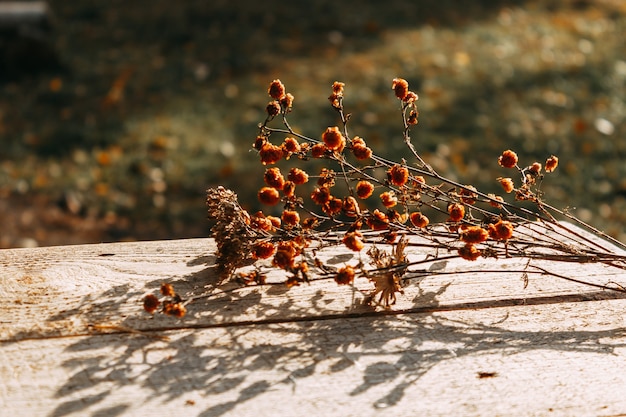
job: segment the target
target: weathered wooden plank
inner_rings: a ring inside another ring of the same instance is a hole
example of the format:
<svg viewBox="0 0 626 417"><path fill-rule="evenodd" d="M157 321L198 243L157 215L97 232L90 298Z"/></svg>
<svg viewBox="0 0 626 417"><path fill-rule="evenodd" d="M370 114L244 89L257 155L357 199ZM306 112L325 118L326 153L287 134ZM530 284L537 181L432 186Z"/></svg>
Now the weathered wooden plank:
<svg viewBox="0 0 626 417"><path fill-rule="evenodd" d="M125 243L8 250L0 251L0 301L4 307L0 317L0 340L78 335L107 330L106 326L124 326L139 330L170 328L220 326L239 323L274 322L348 315L371 314L374 309L361 304L365 294L373 285L365 279L357 280L355 287L337 286L330 278L288 289L281 285L239 288L232 284L219 285L214 268L215 243L209 238L171 241ZM424 268L432 273L411 280L394 307L395 311L432 311L473 307L548 302L559 296L562 300L597 298L620 298L621 294L601 291L551 277L528 274L528 286L524 288L524 271L533 271L523 259L483 259L473 262L458 259L425 264ZM184 321L162 316L155 319L141 310L141 300L146 293L157 291L162 282L171 282L184 298L206 294L213 295L189 304L189 313ZM553 272L605 284L616 279L616 271L603 265L551 262L544 262L539 265ZM334 248L317 255L332 267L358 262L357 254L338 251ZM424 260L428 255L423 248L409 249L409 260ZM269 274L269 281L284 280L284 275L275 270Z"/></svg>
<svg viewBox="0 0 626 417"><path fill-rule="evenodd" d="M130 415L195 416L246 416L313 415L371 416L390 412L395 415L464 416L520 416L623 415L626 411L626 332L624 317L626 299L435 312L251 325L160 332L168 341L142 335L114 334L27 340L1 343L0 376L0 403L6 416L107 416Z"/></svg>

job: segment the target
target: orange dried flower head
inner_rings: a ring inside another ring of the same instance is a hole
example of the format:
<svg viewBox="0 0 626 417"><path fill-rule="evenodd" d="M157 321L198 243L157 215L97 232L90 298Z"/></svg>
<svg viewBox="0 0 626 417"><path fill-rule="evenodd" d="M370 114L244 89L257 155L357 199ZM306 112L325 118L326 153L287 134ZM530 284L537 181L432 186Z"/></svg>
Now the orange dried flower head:
<svg viewBox="0 0 626 417"><path fill-rule="evenodd" d="M342 211L349 217L357 217L360 213L360 211L359 206L357 201L354 197L350 196L346 197L345 197L343 202Z"/></svg>
<svg viewBox="0 0 626 417"><path fill-rule="evenodd" d="M314 145L311 147L311 153L312 157L317 158L321 158L325 156L326 154L326 147L323 143L319 143Z"/></svg>
<svg viewBox="0 0 626 417"><path fill-rule="evenodd" d="M465 207L461 204L457 203L453 203L448 206L448 212L450 216L450 221L457 222L462 220L465 215Z"/></svg>
<svg viewBox="0 0 626 417"><path fill-rule="evenodd" d="M252 256L256 259L265 259L269 258L275 254L276 250L275 245L271 242L260 242L255 245L253 249Z"/></svg>
<svg viewBox="0 0 626 417"><path fill-rule="evenodd" d="M335 151L341 152L345 146L345 139L339 130L339 128L335 126L336 127L328 127L326 131L322 135L322 140L328 149Z"/></svg>
<svg viewBox="0 0 626 417"><path fill-rule="evenodd" d="M297 211L289 210L284 210L281 216L281 219L283 223L289 226L293 226L297 225L300 221L300 217L298 212Z"/></svg>
<svg viewBox="0 0 626 417"><path fill-rule="evenodd" d="M501 202L504 202L504 199L500 196L494 195L496 194L489 193L488 196L490 199L489 203L492 207L497 208L502 208Z"/></svg>
<svg viewBox="0 0 626 417"><path fill-rule="evenodd" d="M386 214L376 209L371 215L367 217L366 221L368 226L373 230L383 230L388 228L390 221Z"/></svg>
<svg viewBox="0 0 626 417"><path fill-rule="evenodd" d="M266 108L266 111L269 116L273 117L279 114L281 110L280 102L276 101L272 101L270 102L269 102Z"/></svg>
<svg viewBox="0 0 626 417"><path fill-rule="evenodd" d="M165 314L180 318L184 317L186 313L186 307L180 303L168 303L164 305L164 309L163 311Z"/></svg>
<svg viewBox="0 0 626 417"><path fill-rule="evenodd" d="M343 207L343 202L341 199L337 198L331 198L327 203L323 205L322 210L328 215L332 216L337 214L340 213Z"/></svg>
<svg viewBox="0 0 626 417"><path fill-rule="evenodd" d="M552 172L557 168L558 164L558 157L557 157L553 155L546 160L545 169L547 173Z"/></svg>
<svg viewBox="0 0 626 417"><path fill-rule="evenodd" d="M506 193L509 193L514 190L514 184L512 179L510 178L503 178L501 177L497 179L501 185Z"/></svg>
<svg viewBox="0 0 626 417"><path fill-rule="evenodd" d="M298 168L293 167L295 168L291 168L288 174L288 179L294 183L294 184L299 185L306 183L309 179L309 178L308 174L303 170Z"/></svg>
<svg viewBox="0 0 626 417"><path fill-rule="evenodd" d="M478 196L476 192L477 191L475 187L471 185L468 185L464 187L466 188L461 189L460 193L459 194L463 203L472 205L475 204L476 200Z"/></svg>
<svg viewBox="0 0 626 417"><path fill-rule="evenodd" d="M390 168L387 172L389 182L397 186L402 186L406 184L408 180L409 176L409 172L407 168L397 164Z"/></svg>
<svg viewBox="0 0 626 417"><path fill-rule="evenodd" d="M159 300L156 296L152 294L149 294L144 297L143 303L143 307L145 311L151 314L154 313L160 304Z"/></svg>
<svg viewBox="0 0 626 417"><path fill-rule="evenodd" d="M343 94L345 83L341 82L335 81L332 86L332 90L334 94L340 95Z"/></svg>
<svg viewBox="0 0 626 417"><path fill-rule="evenodd" d="M171 284L167 283L162 283L160 289L161 294L168 297L173 297L175 296L175 292L173 287Z"/></svg>
<svg viewBox="0 0 626 417"><path fill-rule="evenodd" d="M308 217L302 221L302 225L303 229L312 229L318 225L319 221L317 218L313 217Z"/></svg>
<svg viewBox="0 0 626 417"><path fill-rule="evenodd" d="M294 100L294 96L290 93L286 93L280 100L280 105L288 112L289 112L292 106Z"/></svg>
<svg viewBox="0 0 626 417"><path fill-rule="evenodd" d="M511 150L505 150L502 154L498 159L498 163L503 167L508 168L512 168L516 166L518 162L518 157L516 153Z"/></svg>
<svg viewBox="0 0 626 417"><path fill-rule="evenodd" d="M272 81L270 85L268 90L268 94L274 99L276 100L280 100L285 94L285 88L282 82L278 79Z"/></svg>
<svg viewBox="0 0 626 417"><path fill-rule="evenodd" d="M471 244L475 244L483 242L489 237L488 231L478 226L472 226L465 228L461 233L460 237L463 242Z"/></svg>
<svg viewBox="0 0 626 417"><path fill-rule="evenodd" d="M401 78L394 78L392 82L392 90L393 88L395 94L398 99L403 100L406 98L409 91L409 85L407 81Z"/></svg>
<svg viewBox="0 0 626 417"><path fill-rule="evenodd" d="M413 109L409 112L409 115L407 119L407 124L411 125L415 125L418 124L418 116L419 114L417 110Z"/></svg>
<svg viewBox="0 0 626 417"><path fill-rule="evenodd" d="M266 218L268 219L274 228L279 228L281 225L281 219L277 217L273 216L267 216Z"/></svg>
<svg viewBox="0 0 626 417"><path fill-rule="evenodd" d="M335 277L335 281L340 285L347 285L353 282L355 276L355 272L353 267L349 265L340 268Z"/></svg>
<svg viewBox="0 0 626 417"><path fill-rule="evenodd" d="M289 198L293 197L295 195L295 191L296 185L293 181L285 181L284 185L282 190L285 196Z"/></svg>
<svg viewBox="0 0 626 417"><path fill-rule="evenodd" d="M472 261L475 261L481 254L480 250L479 250L473 245L468 243L464 246L458 249L458 252L460 256L464 259Z"/></svg>
<svg viewBox="0 0 626 417"><path fill-rule="evenodd" d="M258 198L261 203L269 205L273 205L277 204L280 200L280 196L278 190L272 187L263 187L258 194Z"/></svg>
<svg viewBox="0 0 626 417"><path fill-rule="evenodd" d="M320 171L319 177L317 183L320 186L329 187L333 187L335 184L335 179L336 175L335 171L331 170L327 168L322 168Z"/></svg>
<svg viewBox="0 0 626 417"><path fill-rule="evenodd" d="M364 244L361 238L361 232L350 232L346 233L342 241L345 246L350 249L354 251L359 251L364 248Z"/></svg>
<svg viewBox="0 0 626 417"><path fill-rule="evenodd" d="M374 189L374 185L368 181L364 180L362 180L357 183L356 188L356 193L358 197L362 199L366 199L370 197L373 193Z"/></svg>
<svg viewBox="0 0 626 417"><path fill-rule="evenodd" d="M415 93L411 91L409 91L406 96L403 100L406 103L411 104L418 100L418 95Z"/></svg>
<svg viewBox="0 0 626 417"><path fill-rule="evenodd" d="M260 148L259 154L261 158L261 162L265 165L269 164L273 164L281 160L283 156L283 152L281 147L272 144L267 142Z"/></svg>
<svg viewBox="0 0 626 417"><path fill-rule="evenodd" d="M426 216L420 212L414 212L410 214L410 220L413 225L419 228L423 228L427 226L429 224L429 220L427 216Z"/></svg>
<svg viewBox="0 0 626 417"><path fill-rule="evenodd" d="M277 250L272 261L272 265L284 269L290 269L295 267L295 256L297 256L297 251L292 242L281 242L278 246Z"/></svg>
<svg viewBox="0 0 626 417"><path fill-rule="evenodd" d="M276 189L279 190L283 189L285 182L284 178L278 167L274 167L266 170L264 176L264 180L267 185Z"/></svg>
<svg viewBox="0 0 626 417"><path fill-rule="evenodd" d="M493 224L489 224L489 235L491 239L498 240L507 240L512 237L514 228L511 222L500 219L497 223Z"/></svg>
<svg viewBox="0 0 626 417"><path fill-rule="evenodd" d="M330 193L330 190L326 187L318 187L314 189L314 190L311 194L311 198L315 203L319 205L323 205L327 203L332 197Z"/></svg>
<svg viewBox="0 0 626 417"><path fill-rule="evenodd" d="M534 175L538 175L541 171L542 165L538 162L534 162L528 169L530 173L531 173Z"/></svg>
<svg viewBox="0 0 626 417"><path fill-rule="evenodd" d="M267 138L263 136L257 136L253 145L254 149L260 151L262 148L267 142Z"/></svg>
<svg viewBox="0 0 626 417"><path fill-rule="evenodd" d="M394 192L392 191L388 191L381 194L380 193L380 198L382 202L383 205L388 208L395 207L393 206L397 205L398 200Z"/></svg>
<svg viewBox="0 0 626 417"><path fill-rule="evenodd" d="M352 147L352 151L355 157L359 160L364 160L369 159L372 155L372 150L363 143L355 143Z"/></svg>
<svg viewBox="0 0 626 417"><path fill-rule="evenodd" d="M266 231L273 231L274 227L271 221L263 215L263 213L259 211L256 215L251 218L250 226L255 229Z"/></svg>
<svg viewBox="0 0 626 417"><path fill-rule="evenodd" d="M300 152L300 146L298 142L295 138L291 137L287 137L284 141L281 147L285 154L286 153L291 154L295 153Z"/></svg>

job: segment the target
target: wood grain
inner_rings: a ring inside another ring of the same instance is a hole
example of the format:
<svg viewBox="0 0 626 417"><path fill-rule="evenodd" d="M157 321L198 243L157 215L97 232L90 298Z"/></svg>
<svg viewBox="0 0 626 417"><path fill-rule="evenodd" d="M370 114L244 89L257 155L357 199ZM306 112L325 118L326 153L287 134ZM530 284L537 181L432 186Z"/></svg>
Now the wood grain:
<svg viewBox="0 0 626 417"><path fill-rule="evenodd" d="M0 344L2 384L0 390L1 409L14 416L106 416L147 414L204 416L243 415L376 415L386 408L402 415L617 415L626 412L626 327L624 323L626 300L620 293L604 291L533 272L527 260L499 259L428 261L408 282L392 311L362 304L363 299L372 286L365 278L356 281L354 286L337 286L329 277L289 289L277 284L286 278L279 273L269 273L269 285L241 287L218 279L215 268L215 243L210 239L103 244L0 251ZM146 293L156 293L161 283L170 282L183 297L200 297L188 306L188 316L182 320L143 312L140 302ZM541 262L540 266L558 274L601 283L626 281L616 270L597 264ZM334 249L316 254L330 267L357 262L357 255ZM426 260L429 253L412 247L409 260Z"/></svg>

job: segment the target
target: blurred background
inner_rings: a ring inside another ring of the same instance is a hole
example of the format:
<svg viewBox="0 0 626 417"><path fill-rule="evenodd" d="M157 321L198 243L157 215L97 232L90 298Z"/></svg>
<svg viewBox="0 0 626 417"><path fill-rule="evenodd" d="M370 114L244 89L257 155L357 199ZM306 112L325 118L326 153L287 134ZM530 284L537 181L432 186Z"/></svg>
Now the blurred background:
<svg viewBox="0 0 626 417"><path fill-rule="evenodd" d="M296 130L316 138L338 119L326 100L335 79L346 83L345 109L353 114L350 133L364 137L377 154L396 159L408 156L401 139L399 107L390 87L393 77L404 77L419 95L420 123L411 136L420 154L441 173L488 192L501 192L495 178L512 174L497 166L497 157L507 148L517 151L522 166L557 154L561 166L544 181L545 199L626 242L626 3L622 0L487 0L467 2L458 0L314 1L305 2L197 0L175 2L160 0L49 0L43 12L16 13L0 1L0 248L209 236L204 201L205 189L220 184L235 190L246 208L257 210L256 194L264 171L251 147L268 101L267 85L279 77L296 99L290 121Z"/></svg>

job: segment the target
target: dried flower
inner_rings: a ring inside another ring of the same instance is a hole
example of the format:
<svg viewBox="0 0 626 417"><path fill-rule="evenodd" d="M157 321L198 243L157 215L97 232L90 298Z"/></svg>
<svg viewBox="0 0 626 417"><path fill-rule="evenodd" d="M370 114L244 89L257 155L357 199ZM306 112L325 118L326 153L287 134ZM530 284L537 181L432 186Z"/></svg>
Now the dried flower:
<svg viewBox="0 0 626 417"><path fill-rule="evenodd" d="M295 168L291 168L288 174L288 179L297 185L300 185L305 183L308 182L309 177L307 173L301 169L297 168L293 167Z"/></svg>
<svg viewBox="0 0 626 417"><path fill-rule="evenodd" d="M167 283L162 283L160 289L161 294L167 297L173 297L175 296L175 292L173 287L171 284Z"/></svg>
<svg viewBox="0 0 626 417"><path fill-rule="evenodd" d="M340 152L342 151L346 144L345 139L339 130L339 128L335 126L336 127L328 127L326 131L322 135L322 140L328 149L335 151Z"/></svg>
<svg viewBox="0 0 626 417"><path fill-rule="evenodd" d="M357 201L354 197L350 196L348 196L344 198L343 202L342 211L349 217L357 217L360 213L360 211L359 206Z"/></svg>
<svg viewBox="0 0 626 417"><path fill-rule="evenodd" d="M284 140L284 141L281 147L284 153L289 155L300 152L301 149L299 144L297 140L293 137L289 137Z"/></svg>
<svg viewBox="0 0 626 417"><path fill-rule="evenodd" d="M407 81L401 78L394 78L392 82L392 90L393 88L395 94L398 99L403 100L406 98L409 91L409 85Z"/></svg>
<svg viewBox="0 0 626 417"><path fill-rule="evenodd" d="M429 220L427 216L426 216L420 212L414 212L410 214L410 220L413 225L419 228L423 228L427 226L429 224Z"/></svg>
<svg viewBox="0 0 626 417"><path fill-rule="evenodd" d="M347 285L353 282L355 276L355 272L353 267L349 265L345 265L347 266L340 268L335 277L335 281L340 285Z"/></svg>
<svg viewBox="0 0 626 417"><path fill-rule="evenodd" d="M264 214L260 211L255 214L255 215L251 217L250 225L252 229L259 230L267 231L268 232L273 230L274 226L271 221L271 220L264 216Z"/></svg>
<svg viewBox="0 0 626 417"><path fill-rule="evenodd" d="M397 205L398 200L394 192L392 191L387 191L380 194L380 198L381 200L383 205L388 208L395 207L393 206Z"/></svg>
<svg viewBox="0 0 626 417"><path fill-rule="evenodd" d="M269 220L274 228L279 228L281 225L281 219L277 217L273 216L267 216L266 218Z"/></svg>
<svg viewBox="0 0 626 417"><path fill-rule="evenodd" d="M489 203L492 207L497 208L502 208L502 206L500 203L500 202L504 202L504 199L500 196L494 195L496 194L489 193L488 196L490 199Z"/></svg>
<svg viewBox="0 0 626 417"><path fill-rule="evenodd" d="M343 94L345 83L341 82L335 81L332 86L332 90L334 94L341 95Z"/></svg>
<svg viewBox="0 0 626 417"><path fill-rule="evenodd" d="M450 221L455 222L461 221L465 215L465 208L462 204L456 203L455 203L448 205L448 206L447 210L450 216Z"/></svg>
<svg viewBox="0 0 626 417"><path fill-rule="evenodd" d="M315 217L308 217L302 221L302 225L303 229L312 229L316 227L319 222L319 220Z"/></svg>
<svg viewBox="0 0 626 417"><path fill-rule="evenodd" d="M280 102L276 101L272 101L270 102L269 102L266 108L266 112L267 112L269 116L273 117L279 114L281 110Z"/></svg>
<svg viewBox="0 0 626 417"><path fill-rule="evenodd" d="M500 219L497 223L493 224L489 224L489 235L491 239L498 240L507 240L512 237L514 228L511 222Z"/></svg>
<svg viewBox="0 0 626 417"><path fill-rule="evenodd" d="M319 205L323 205L327 203L332 197L330 193L330 190L326 187L318 187L314 189L314 190L311 194L311 200L317 204Z"/></svg>
<svg viewBox="0 0 626 417"><path fill-rule="evenodd" d="M276 246L271 242L258 242L253 248L252 256L256 259L266 259L272 256L276 251Z"/></svg>
<svg viewBox="0 0 626 417"><path fill-rule="evenodd" d="M418 124L418 111L414 109L412 109L409 113L407 120L407 124L410 125L414 125Z"/></svg>
<svg viewBox="0 0 626 417"><path fill-rule="evenodd" d="M253 145L254 149L260 151L262 148L267 142L267 138L264 136L257 136Z"/></svg>
<svg viewBox="0 0 626 417"><path fill-rule="evenodd" d="M289 226L293 226L297 225L300 221L300 217L298 212L297 211L289 210L284 210L281 216L281 219L283 223Z"/></svg>
<svg viewBox="0 0 626 417"><path fill-rule="evenodd" d="M357 183L356 188L356 193L358 197L362 199L366 199L370 197L373 193L374 189L374 185L368 181L364 180L362 180Z"/></svg>
<svg viewBox="0 0 626 417"><path fill-rule="evenodd" d="M171 302L166 302L165 304L164 302L163 312L168 315L180 318L184 317L186 313L186 307L180 303L176 302L177 303Z"/></svg>
<svg viewBox="0 0 626 417"><path fill-rule="evenodd" d="M358 251L363 250L364 244L361 238L362 234L358 232L352 232L346 233L342 241L345 246L350 249L354 251Z"/></svg>
<svg viewBox="0 0 626 417"><path fill-rule="evenodd" d="M373 230L383 230L388 228L390 220L389 220L388 216L377 209L369 216L368 216L366 220L368 227Z"/></svg>
<svg viewBox="0 0 626 417"><path fill-rule="evenodd" d="M278 246L277 250L272 261L272 265L286 270L291 269L295 267L295 256L297 256L297 250L292 242L280 242Z"/></svg>
<svg viewBox="0 0 626 417"><path fill-rule="evenodd" d="M293 94L287 93L280 99L280 105L288 112L291 110L294 99L294 98Z"/></svg>
<svg viewBox="0 0 626 417"><path fill-rule="evenodd" d="M312 157L316 158L320 158L325 157L327 148L326 147L323 143L317 143L311 147L311 153Z"/></svg>
<svg viewBox="0 0 626 417"><path fill-rule="evenodd" d="M283 152L281 147L272 144L268 142L261 147L261 149L259 152L261 159L261 161L264 165L269 164L273 164L281 160L283 156Z"/></svg>
<svg viewBox="0 0 626 417"><path fill-rule="evenodd" d="M502 154L498 159L498 163L503 167L508 168L512 168L516 166L518 162L518 157L516 153L511 150L505 150Z"/></svg>
<svg viewBox="0 0 626 417"><path fill-rule="evenodd" d="M276 189L279 190L283 189L285 182L284 178L278 167L274 167L266 170L264 176L264 180L267 185Z"/></svg>
<svg viewBox="0 0 626 417"><path fill-rule="evenodd" d="M503 178L501 177L497 179L503 188L506 193L509 193L514 190L514 184L512 179L510 178Z"/></svg>
<svg viewBox="0 0 626 417"><path fill-rule="evenodd" d="M274 99L276 100L280 100L285 94L285 88L282 82L278 79L272 81L268 90L268 94Z"/></svg>
<svg viewBox="0 0 626 417"><path fill-rule="evenodd" d="M483 242L489 237L488 231L478 226L470 226L461 232L460 239L464 242L470 244L475 244Z"/></svg>
<svg viewBox="0 0 626 417"><path fill-rule="evenodd" d="M415 93L411 91L409 91L403 101L408 104L411 104L418 100L418 95Z"/></svg>
<svg viewBox="0 0 626 417"><path fill-rule="evenodd" d="M319 186L326 187L332 187L335 185L335 181L336 173L332 170L330 170L326 168L322 168L320 171L319 177L317 183Z"/></svg>
<svg viewBox="0 0 626 417"><path fill-rule="evenodd" d="M389 182L394 185L401 186L405 185L408 181L409 176L409 172L407 168L397 164L390 168L387 172Z"/></svg>
<svg viewBox="0 0 626 417"><path fill-rule="evenodd" d="M372 152L373 153L371 149L365 145L364 140L361 144L361 142L354 143L354 140L353 143L352 148L351 148L354 155L358 160L364 160L368 159L372 156Z"/></svg>
<svg viewBox="0 0 626 417"><path fill-rule="evenodd" d="M558 164L558 157L557 157L553 155L546 160L545 167L546 172L552 172L557 168Z"/></svg>
<svg viewBox="0 0 626 417"><path fill-rule="evenodd" d="M475 187L471 185L468 185L461 189L459 194L462 202L466 204L472 205L475 204L476 200L478 196L476 192L477 191Z"/></svg>
<svg viewBox="0 0 626 417"><path fill-rule="evenodd" d="M159 300L156 296L152 294L149 294L144 297L143 303L143 307L145 311L151 314L154 313L160 304Z"/></svg>
<svg viewBox="0 0 626 417"><path fill-rule="evenodd" d="M268 205L273 205L277 204L280 200L280 196L278 190L272 187L263 187L258 194L258 198L261 203Z"/></svg>
<svg viewBox="0 0 626 417"><path fill-rule="evenodd" d="M475 261L481 254L480 250L479 250L473 245L469 243L464 246L458 249L458 254L464 259L472 261Z"/></svg>
<svg viewBox="0 0 626 417"><path fill-rule="evenodd" d="M540 173L542 166L539 162L534 162L528 169L529 172L534 175L538 175Z"/></svg>
<svg viewBox="0 0 626 417"><path fill-rule="evenodd" d="M284 185L282 190L285 196L289 198L291 198L295 195L295 191L296 185L293 181L286 181Z"/></svg>
<svg viewBox="0 0 626 417"><path fill-rule="evenodd" d="M337 198L331 198L327 203L322 206L322 211L328 215L331 216L335 215L341 212L343 206L343 202L341 199Z"/></svg>

